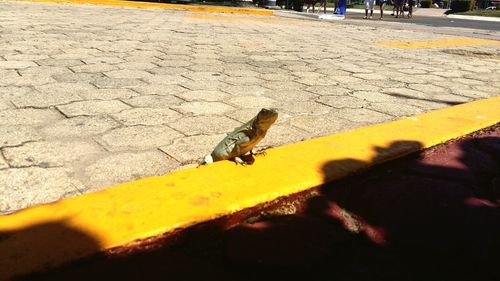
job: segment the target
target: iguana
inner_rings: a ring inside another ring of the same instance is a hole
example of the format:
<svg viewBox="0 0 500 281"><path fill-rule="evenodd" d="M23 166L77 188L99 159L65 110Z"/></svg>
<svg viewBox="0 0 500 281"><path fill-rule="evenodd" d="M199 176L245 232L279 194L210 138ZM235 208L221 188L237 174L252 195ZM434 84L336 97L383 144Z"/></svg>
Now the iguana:
<svg viewBox="0 0 500 281"><path fill-rule="evenodd" d="M263 108L256 116L249 121L228 134L215 148L212 153L204 157L202 164L206 164L222 160L232 160L239 164L251 164L240 157L247 154L247 153L254 154L256 153L255 147L265 136L268 130L278 117L278 113L276 109L269 109Z"/></svg>

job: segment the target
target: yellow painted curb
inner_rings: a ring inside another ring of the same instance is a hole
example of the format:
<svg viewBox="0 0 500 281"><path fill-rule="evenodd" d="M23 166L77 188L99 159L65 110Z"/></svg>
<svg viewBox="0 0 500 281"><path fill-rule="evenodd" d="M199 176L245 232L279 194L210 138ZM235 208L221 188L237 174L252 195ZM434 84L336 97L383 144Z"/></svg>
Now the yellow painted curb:
<svg viewBox="0 0 500 281"><path fill-rule="evenodd" d="M111 0L18 0L16 1L29 2L45 2L58 3L81 4L87 4L125 7L138 8L148 8L171 9L190 11L194 12L215 13L243 14L246 15L273 16L274 14L272 10L258 9L239 8L225 7L203 6L190 5L172 4L164 3L142 2Z"/></svg>
<svg viewBox="0 0 500 281"><path fill-rule="evenodd" d="M19 274L42 270L101 251L133 242L134 240L152 237L223 216L311 188L352 173L357 170L453 139L500 122L500 96L448 108L395 121L362 128L352 131L331 135L268 150L267 156L257 158L254 165L243 167L228 161L219 162L198 168L183 170L162 176L143 179L118 185L102 191L64 200L51 204L30 208L10 215L0 216L0 280L6 279ZM341 161L351 159L359 161Z"/></svg>
<svg viewBox="0 0 500 281"><path fill-rule="evenodd" d="M454 38L452 39L447 39L427 41L385 41L377 42L378 45L400 48L438 48L453 47L466 46L489 45L500 45L500 41L483 39L471 38Z"/></svg>

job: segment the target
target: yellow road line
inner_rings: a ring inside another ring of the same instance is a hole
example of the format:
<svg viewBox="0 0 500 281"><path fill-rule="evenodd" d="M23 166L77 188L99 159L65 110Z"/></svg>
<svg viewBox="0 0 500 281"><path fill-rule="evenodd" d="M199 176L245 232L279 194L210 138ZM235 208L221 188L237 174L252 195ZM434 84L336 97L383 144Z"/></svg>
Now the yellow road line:
<svg viewBox="0 0 500 281"><path fill-rule="evenodd" d="M183 10L195 12L216 13L243 14L248 15L273 16L274 14L272 10L258 9L237 8L227 7L201 6L191 5L172 4L162 3L142 2L111 0L19 0L17 1L30 2L46 2L59 3L82 4L90 4L99 5L116 6L138 8L149 8L170 9Z"/></svg>
<svg viewBox="0 0 500 281"><path fill-rule="evenodd" d="M483 39L471 38L455 38L453 39L447 39L427 41L385 41L377 42L378 45L400 48L438 48L453 47L466 46L489 45L500 45L500 41Z"/></svg>
<svg viewBox="0 0 500 281"><path fill-rule="evenodd" d="M314 187L352 173L360 169L447 141L495 124L500 121L500 97L494 97L411 117L284 146L268 150L267 156L257 158L254 164L248 167L236 166L233 162L223 161L197 168L183 170L162 176L142 179L118 185L102 191L64 200L51 204L30 208L10 215L0 216L0 280L24 273L41 270L141 239L152 237L220 217Z"/></svg>
<svg viewBox="0 0 500 281"><path fill-rule="evenodd" d="M219 16L213 16L198 14L191 14L193 15L188 15L185 17L191 18L209 20L233 21L244 21L265 22L284 22L293 23L304 22L301 20L281 19L267 18L245 17L241 17Z"/></svg>

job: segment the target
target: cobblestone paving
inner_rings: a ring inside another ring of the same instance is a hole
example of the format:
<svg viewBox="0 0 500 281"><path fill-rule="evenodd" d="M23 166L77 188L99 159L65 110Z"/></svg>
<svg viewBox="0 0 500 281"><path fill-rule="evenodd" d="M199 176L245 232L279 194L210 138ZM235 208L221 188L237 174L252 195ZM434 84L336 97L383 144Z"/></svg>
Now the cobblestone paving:
<svg viewBox="0 0 500 281"><path fill-rule="evenodd" d="M137 178L156 175L191 166L214 147L224 134L255 115L261 107L277 107L281 114L262 145L277 146L331 133L391 120L448 106L500 94L500 60L486 56L468 57L445 52L441 49L399 49L377 45L378 40L427 40L442 39L444 35L313 21L294 20L275 17L273 21L261 21L261 17L230 16L194 17L191 13L157 9L137 9L101 6L12 2L2 1L0 9L0 213L7 213L29 206L80 194ZM456 47L461 50L497 54L500 50L498 46Z"/></svg>

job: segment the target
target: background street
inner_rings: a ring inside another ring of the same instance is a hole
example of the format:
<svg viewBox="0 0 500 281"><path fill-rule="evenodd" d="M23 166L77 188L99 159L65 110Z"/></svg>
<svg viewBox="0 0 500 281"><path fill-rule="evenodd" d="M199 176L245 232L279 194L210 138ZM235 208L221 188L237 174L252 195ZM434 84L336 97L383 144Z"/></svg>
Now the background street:
<svg viewBox="0 0 500 281"><path fill-rule="evenodd" d="M429 16L424 16L416 14L410 19L406 18L397 18L390 16L391 12L385 12L384 17L382 21L395 22L418 25L422 26L433 27L443 27L464 28L480 30L491 31L496 31L500 30L500 22L485 21L465 19L459 19L443 17ZM353 14L355 13L349 15L349 18L354 19L363 19L364 14ZM374 15L372 20L379 20L380 12L378 11L374 11Z"/></svg>

